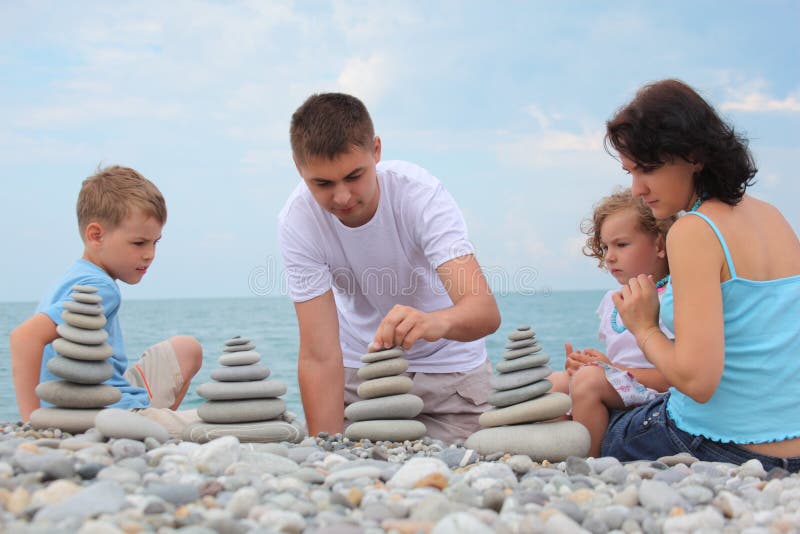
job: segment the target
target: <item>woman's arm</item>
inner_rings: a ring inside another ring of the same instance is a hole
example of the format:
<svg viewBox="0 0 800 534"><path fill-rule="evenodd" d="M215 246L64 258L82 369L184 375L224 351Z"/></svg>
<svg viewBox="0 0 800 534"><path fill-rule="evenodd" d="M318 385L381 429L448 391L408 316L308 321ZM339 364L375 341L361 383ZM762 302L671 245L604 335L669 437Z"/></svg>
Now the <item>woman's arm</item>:
<svg viewBox="0 0 800 534"><path fill-rule="evenodd" d="M620 314L647 358L661 372L668 383L698 402L708 402L720 381L724 364L724 332L720 278L725 259L719 241L705 222L696 217L686 217L675 223L668 234L667 245L674 299L675 331L674 344L658 328L658 301L655 284L644 275L632 280L614 299Z"/></svg>

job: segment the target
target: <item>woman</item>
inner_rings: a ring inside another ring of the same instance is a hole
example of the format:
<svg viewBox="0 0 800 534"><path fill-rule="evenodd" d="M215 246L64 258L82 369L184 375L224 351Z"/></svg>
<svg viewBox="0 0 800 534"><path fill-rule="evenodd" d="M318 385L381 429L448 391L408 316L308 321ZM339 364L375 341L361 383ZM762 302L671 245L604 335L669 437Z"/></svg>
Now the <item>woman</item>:
<svg viewBox="0 0 800 534"><path fill-rule="evenodd" d="M613 414L601 452L623 460L650 459L685 451L702 460L742 463L755 457L768 468L800 469L800 309L800 241L778 209L745 193L757 171L745 141L691 88L677 80L665 80L646 86L607 123L606 143L618 153L623 169L632 175L632 192L649 206L659 220L688 210L672 227L666 240L671 279L659 305L654 280L643 275L631 279L613 299L620 315L645 355L673 386L670 393L636 409ZM658 327L659 309L663 323L676 334L674 342L667 339Z"/></svg>

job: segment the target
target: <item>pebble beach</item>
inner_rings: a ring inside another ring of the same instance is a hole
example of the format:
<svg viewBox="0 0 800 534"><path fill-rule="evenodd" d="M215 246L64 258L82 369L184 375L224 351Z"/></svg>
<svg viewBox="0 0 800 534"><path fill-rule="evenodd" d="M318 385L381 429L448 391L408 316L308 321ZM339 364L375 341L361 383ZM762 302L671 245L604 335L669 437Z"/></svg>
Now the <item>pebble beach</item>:
<svg viewBox="0 0 800 534"><path fill-rule="evenodd" d="M449 446L429 438L401 443L353 441L340 435L309 437L299 443L241 443L231 435L201 445L184 441L106 439L94 429L74 436L54 429L34 430L28 424L6 423L0 434L0 531L16 533L213 533L277 532L358 533L434 533L701 532L783 533L800 531L800 475L778 468L766 471L756 459L741 465L703 462L686 455L623 464L613 458L569 458L561 463L533 462L528 456L501 454L482 456L461 446Z"/></svg>

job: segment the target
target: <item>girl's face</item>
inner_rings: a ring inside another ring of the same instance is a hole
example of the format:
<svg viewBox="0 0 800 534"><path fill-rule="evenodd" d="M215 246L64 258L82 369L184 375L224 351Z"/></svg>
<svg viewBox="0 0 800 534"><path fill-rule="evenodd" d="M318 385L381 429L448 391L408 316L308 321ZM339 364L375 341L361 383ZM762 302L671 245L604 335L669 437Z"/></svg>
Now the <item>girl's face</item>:
<svg viewBox="0 0 800 534"><path fill-rule="evenodd" d="M630 279L642 274L652 274L656 281L666 276L668 270L665 250L663 239L644 232L641 228L638 215L634 207L614 213L606 218L601 227L600 236L602 245L605 253L603 260L606 268L619 284L627 284Z"/></svg>
<svg viewBox="0 0 800 534"><path fill-rule="evenodd" d="M624 170L630 174L632 178L631 190L634 197L641 197L651 209L656 219L666 219L683 210L689 210L697 197L694 186L694 173L702 169L702 163L693 163L678 157L654 169L647 169L643 168L624 155L619 155Z"/></svg>

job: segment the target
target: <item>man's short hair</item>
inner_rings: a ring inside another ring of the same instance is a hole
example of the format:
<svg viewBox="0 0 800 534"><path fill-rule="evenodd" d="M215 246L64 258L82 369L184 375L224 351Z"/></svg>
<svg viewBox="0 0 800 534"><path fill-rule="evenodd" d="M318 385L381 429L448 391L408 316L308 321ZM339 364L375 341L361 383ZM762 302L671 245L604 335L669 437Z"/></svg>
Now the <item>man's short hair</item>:
<svg viewBox="0 0 800 534"><path fill-rule="evenodd" d="M95 174L84 180L77 200L77 215L79 227L82 237L88 224L94 221L101 222L110 229L117 227L132 209L139 209L147 216L154 217L161 225L165 224L167 217L166 203L159 189L151 182L134 169L120 166L111 166L99 169Z"/></svg>
<svg viewBox="0 0 800 534"><path fill-rule="evenodd" d="M370 116L365 106L358 98L343 93L322 93L310 96L293 114L290 129L290 138L293 155L297 164L303 165L313 158L322 157L330 161L347 152L354 146L370 150L374 137L374 127Z"/></svg>

